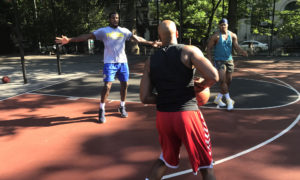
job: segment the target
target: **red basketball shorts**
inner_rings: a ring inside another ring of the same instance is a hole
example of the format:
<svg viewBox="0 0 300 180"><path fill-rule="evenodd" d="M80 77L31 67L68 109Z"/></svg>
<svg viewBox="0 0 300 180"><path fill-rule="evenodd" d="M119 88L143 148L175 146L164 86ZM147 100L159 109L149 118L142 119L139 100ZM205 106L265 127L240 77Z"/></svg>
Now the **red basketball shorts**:
<svg viewBox="0 0 300 180"><path fill-rule="evenodd" d="M201 112L198 110L196 111L167 112L161 112L157 111L157 116L156 123L159 135L159 139L162 149L162 153L160 159L165 162L166 165L171 168L175 168L178 167L179 161L180 147L183 142L189 155L189 159L193 170L195 175L199 169L204 168L212 168L212 157L210 137L209 132Z"/></svg>

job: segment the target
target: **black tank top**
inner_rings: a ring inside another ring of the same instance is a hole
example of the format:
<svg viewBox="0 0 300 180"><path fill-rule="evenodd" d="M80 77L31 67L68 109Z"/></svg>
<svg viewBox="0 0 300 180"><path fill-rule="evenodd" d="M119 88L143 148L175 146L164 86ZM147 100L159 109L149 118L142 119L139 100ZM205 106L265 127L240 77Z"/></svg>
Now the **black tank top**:
<svg viewBox="0 0 300 180"><path fill-rule="evenodd" d="M168 112L185 111L194 110L198 110L197 104L194 91L194 84L193 79L195 71L187 67L182 63L181 59L181 55L182 49L185 45L179 44L175 45L170 45L166 47L160 49L153 54L150 59L150 75L151 81L155 88L158 94L157 99L157 111Z"/></svg>

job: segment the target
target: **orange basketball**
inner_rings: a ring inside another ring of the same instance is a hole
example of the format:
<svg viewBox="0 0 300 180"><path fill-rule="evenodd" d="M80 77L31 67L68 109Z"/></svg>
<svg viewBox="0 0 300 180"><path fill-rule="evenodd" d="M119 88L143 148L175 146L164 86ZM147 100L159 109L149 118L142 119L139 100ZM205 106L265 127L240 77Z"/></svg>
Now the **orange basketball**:
<svg viewBox="0 0 300 180"><path fill-rule="evenodd" d="M5 83L9 83L10 81L10 80L8 76L4 76L2 79L2 82Z"/></svg>
<svg viewBox="0 0 300 180"><path fill-rule="evenodd" d="M198 106L202 106L206 104L209 100L210 96L210 89L208 88L206 88L201 91L198 90L200 90L198 86L204 79L200 78L195 78L194 81L194 85L195 83L194 87L196 98Z"/></svg>
<svg viewBox="0 0 300 180"><path fill-rule="evenodd" d="M196 94L196 98L198 106L202 106L206 104L209 100L210 96L210 90L209 88L205 88L204 90L199 92L195 92Z"/></svg>

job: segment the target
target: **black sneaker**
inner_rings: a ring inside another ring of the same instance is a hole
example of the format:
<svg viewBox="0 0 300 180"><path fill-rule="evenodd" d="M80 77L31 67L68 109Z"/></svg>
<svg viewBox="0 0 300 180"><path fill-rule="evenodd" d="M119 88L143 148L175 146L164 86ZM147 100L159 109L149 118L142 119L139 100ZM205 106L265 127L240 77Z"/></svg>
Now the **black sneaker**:
<svg viewBox="0 0 300 180"><path fill-rule="evenodd" d="M124 118L128 117L128 113L126 111L125 106L119 106L118 110L121 114L121 117Z"/></svg>
<svg viewBox="0 0 300 180"><path fill-rule="evenodd" d="M99 115L98 113L99 120L98 118L98 123L105 123L106 121L105 114L105 110L99 109Z"/></svg>

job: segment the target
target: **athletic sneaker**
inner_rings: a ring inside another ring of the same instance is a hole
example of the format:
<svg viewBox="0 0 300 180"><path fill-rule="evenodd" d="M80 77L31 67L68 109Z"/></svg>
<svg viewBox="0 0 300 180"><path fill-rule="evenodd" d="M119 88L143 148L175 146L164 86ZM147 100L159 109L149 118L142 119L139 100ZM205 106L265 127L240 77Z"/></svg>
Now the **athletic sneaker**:
<svg viewBox="0 0 300 180"><path fill-rule="evenodd" d="M221 97L218 98L216 95L214 102L216 104L219 106L225 106L227 105L223 102Z"/></svg>
<svg viewBox="0 0 300 180"><path fill-rule="evenodd" d="M234 102L235 103L232 99L227 99L227 109L228 111L233 110L234 106Z"/></svg>
<svg viewBox="0 0 300 180"><path fill-rule="evenodd" d="M106 121L105 114L105 110L101 109L99 109L99 115L98 113L99 120L98 118L98 123L105 123Z"/></svg>
<svg viewBox="0 0 300 180"><path fill-rule="evenodd" d="M118 110L121 114L121 117L124 118L128 117L128 113L126 111L125 106L119 106Z"/></svg>

